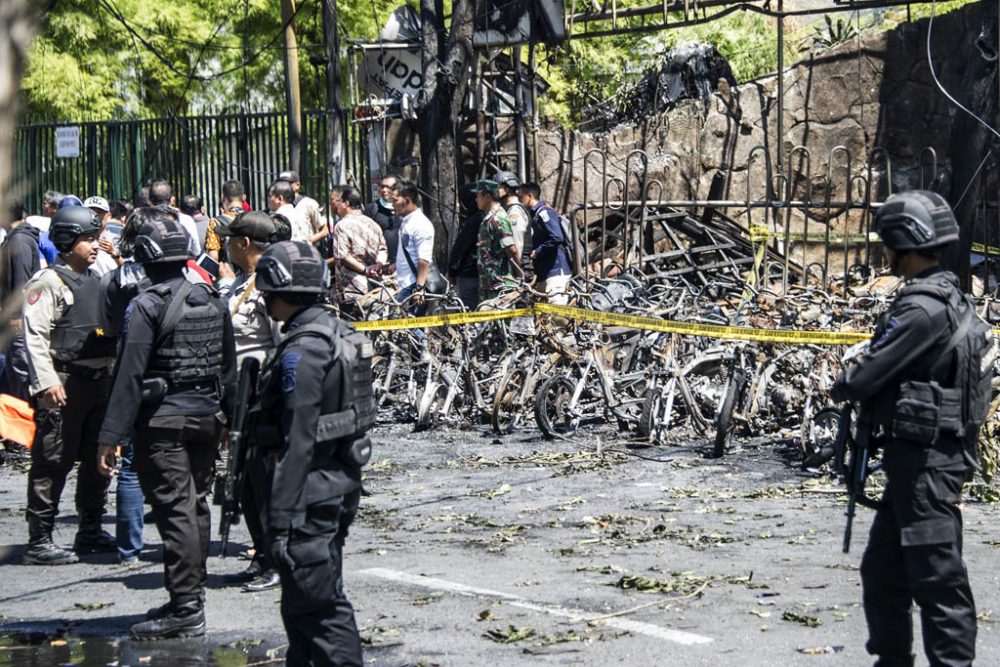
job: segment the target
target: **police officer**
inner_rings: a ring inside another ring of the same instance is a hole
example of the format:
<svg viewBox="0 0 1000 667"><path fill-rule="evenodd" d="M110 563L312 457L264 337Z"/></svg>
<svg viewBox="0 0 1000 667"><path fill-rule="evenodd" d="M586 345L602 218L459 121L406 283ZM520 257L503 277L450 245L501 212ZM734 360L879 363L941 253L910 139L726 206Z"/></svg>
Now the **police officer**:
<svg viewBox="0 0 1000 667"><path fill-rule="evenodd" d="M976 611L962 555L961 489L971 471L960 432L962 422L948 424L944 398L961 402L962 383L956 383L957 367L971 360L957 358L965 347L950 343L971 302L961 293L956 276L939 267L938 254L945 245L959 240L959 227L945 199L932 192L911 191L890 198L876 215L877 230L884 244L884 253L893 273L906 281L878 328L867 351L837 379L831 395L835 400L857 401L875 426L884 432L883 468L889 480L872 525L861 567L863 602L869 629L868 652L877 656L879 666L913 665L911 606L914 600L920 608L925 651L931 665L971 665L975 656ZM932 382L937 383L941 404L915 408L914 397ZM928 421L941 425L927 433Z"/></svg>
<svg viewBox="0 0 1000 667"><path fill-rule="evenodd" d="M101 430L100 466L104 475L112 475L116 447L133 440L134 465L163 544L166 587L170 595L169 603L149 612L147 621L131 626L135 638L148 639L201 635L205 633L204 588L210 536L209 495L221 433L231 411L235 392L235 354L230 316L213 288L203 283L191 284L182 273L189 256L189 238L171 209L159 208L137 228L133 249L134 260L142 264L152 285L133 299L126 314L122 344L108 411Z"/></svg>
<svg viewBox="0 0 1000 667"><path fill-rule="evenodd" d="M376 408L372 391L371 366L372 346L366 337L335 317L333 309L322 304L326 282L326 264L310 243L284 242L270 246L257 264L257 288L265 293L271 317L283 323L284 337L263 372L259 403L258 438L269 432L276 434L272 443L258 441L256 447L275 460L268 514L269 553L280 571L282 584L281 613L289 640L288 665L362 665L361 647L352 606L344 594L342 576L342 548L358 508L361 486L361 467L367 462L371 448L366 432L375 422Z"/></svg>
<svg viewBox="0 0 1000 667"><path fill-rule="evenodd" d="M240 214L228 224L220 224L215 231L226 244L227 252L232 262L241 269L240 277L222 290L233 321L238 368L246 358L255 358L262 363L281 338L278 324L269 316L263 294L256 286L256 267L263 253L271 243L290 239L290 227L278 223L270 216L260 210ZM243 590L247 592L257 592L280 586L280 577L268 559L264 530L267 508L266 490L270 472L266 460L260 457L249 459L245 468L240 500L243 515L255 549L254 559L246 570L227 577L227 583L244 583Z"/></svg>
<svg viewBox="0 0 1000 667"><path fill-rule="evenodd" d="M80 206L60 209L51 220L50 237L61 255L54 267L44 269L25 285L24 333L36 427L28 479L28 503L29 547L24 557L24 564L54 565L78 562L77 554L52 543L53 527L65 481L75 462L80 460L75 499L79 518L79 527L73 547L78 554L115 551L116 541L100 527L109 483L97 470L98 431L108 403L106 398L116 339L105 336L100 325L100 298L99 279L88 271L97 255L100 224L93 212Z"/></svg>

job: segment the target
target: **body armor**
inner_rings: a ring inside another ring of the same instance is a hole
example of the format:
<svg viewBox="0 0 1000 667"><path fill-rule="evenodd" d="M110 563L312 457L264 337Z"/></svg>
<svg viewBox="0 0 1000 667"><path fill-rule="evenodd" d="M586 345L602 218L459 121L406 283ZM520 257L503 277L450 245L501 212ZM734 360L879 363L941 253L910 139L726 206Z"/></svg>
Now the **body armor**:
<svg viewBox="0 0 1000 667"><path fill-rule="evenodd" d="M157 293L167 302L168 306L159 330L159 338L148 363L147 377L164 379L170 386L203 384L211 381L218 381L222 372L224 320L219 300L216 294L204 305L192 305L187 302L187 298L194 286L186 281L174 296L169 287L163 284L149 288Z"/></svg>
<svg viewBox="0 0 1000 667"><path fill-rule="evenodd" d="M373 347L369 339L338 319L330 309L327 323L312 322L290 331L275 351L271 368L291 341L304 336L317 336L330 344L331 354L324 380L321 413L316 432L317 451L332 455L348 468L360 468L367 463L371 453L371 446L366 433L376 423L377 407L374 395L372 367Z"/></svg>
<svg viewBox="0 0 1000 667"><path fill-rule="evenodd" d="M53 268L72 293L74 302L53 324L51 335L51 348L53 359L62 362L70 362L87 359L97 359L113 357L116 349L116 339L105 335L101 323L101 292L99 279L91 274L79 274L64 266L58 266Z"/></svg>

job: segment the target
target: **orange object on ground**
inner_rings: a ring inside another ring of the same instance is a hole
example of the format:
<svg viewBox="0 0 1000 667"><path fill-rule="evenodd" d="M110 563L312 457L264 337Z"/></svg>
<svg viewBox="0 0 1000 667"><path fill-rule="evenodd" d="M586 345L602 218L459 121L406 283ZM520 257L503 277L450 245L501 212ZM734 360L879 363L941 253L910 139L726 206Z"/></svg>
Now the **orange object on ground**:
<svg viewBox="0 0 1000 667"><path fill-rule="evenodd" d="M32 444L36 427L33 418L34 411L27 402L9 394L0 394L0 437L9 440L30 448Z"/></svg>

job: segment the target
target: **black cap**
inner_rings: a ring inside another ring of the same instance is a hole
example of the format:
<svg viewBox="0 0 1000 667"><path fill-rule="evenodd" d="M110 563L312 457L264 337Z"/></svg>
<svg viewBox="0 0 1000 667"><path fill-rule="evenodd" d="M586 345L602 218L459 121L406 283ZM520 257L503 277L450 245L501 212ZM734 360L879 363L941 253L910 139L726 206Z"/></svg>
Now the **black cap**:
<svg viewBox="0 0 1000 667"><path fill-rule="evenodd" d="M296 183L300 182L300 177L297 171L291 170L287 170L280 173L277 180L281 180L286 181L290 183Z"/></svg>
<svg viewBox="0 0 1000 667"><path fill-rule="evenodd" d="M244 236L261 243L272 242L272 238L277 229L273 219L267 213L260 211L252 211L238 214L235 219L228 224L219 224L215 230L220 237L237 236Z"/></svg>

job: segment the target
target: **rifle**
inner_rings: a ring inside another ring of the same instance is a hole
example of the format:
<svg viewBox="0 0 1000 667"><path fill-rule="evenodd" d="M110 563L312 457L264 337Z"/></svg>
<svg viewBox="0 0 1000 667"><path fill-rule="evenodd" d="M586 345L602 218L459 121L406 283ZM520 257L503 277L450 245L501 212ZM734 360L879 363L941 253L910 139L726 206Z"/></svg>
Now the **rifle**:
<svg viewBox="0 0 1000 667"><path fill-rule="evenodd" d="M227 456L226 475L224 480L220 502L221 514L219 530L220 540L220 557L225 558L231 526L238 523L240 515L239 499L246 456L248 429L247 419L254 397L260 364L258 359L248 358L243 361L240 368L235 410L227 440Z"/></svg>
<svg viewBox="0 0 1000 667"><path fill-rule="evenodd" d="M877 506L877 502L867 497L864 492L865 485L868 475L873 471L870 466L871 450L871 425L867 411L863 408L859 410L855 436L851 437L852 405L847 403L841 411L839 428L834 447L836 460L845 479L849 495L843 543L843 553L849 553L856 507L859 503L874 510ZM851 454L850 463L846 464L848 449Z"/></svg>

